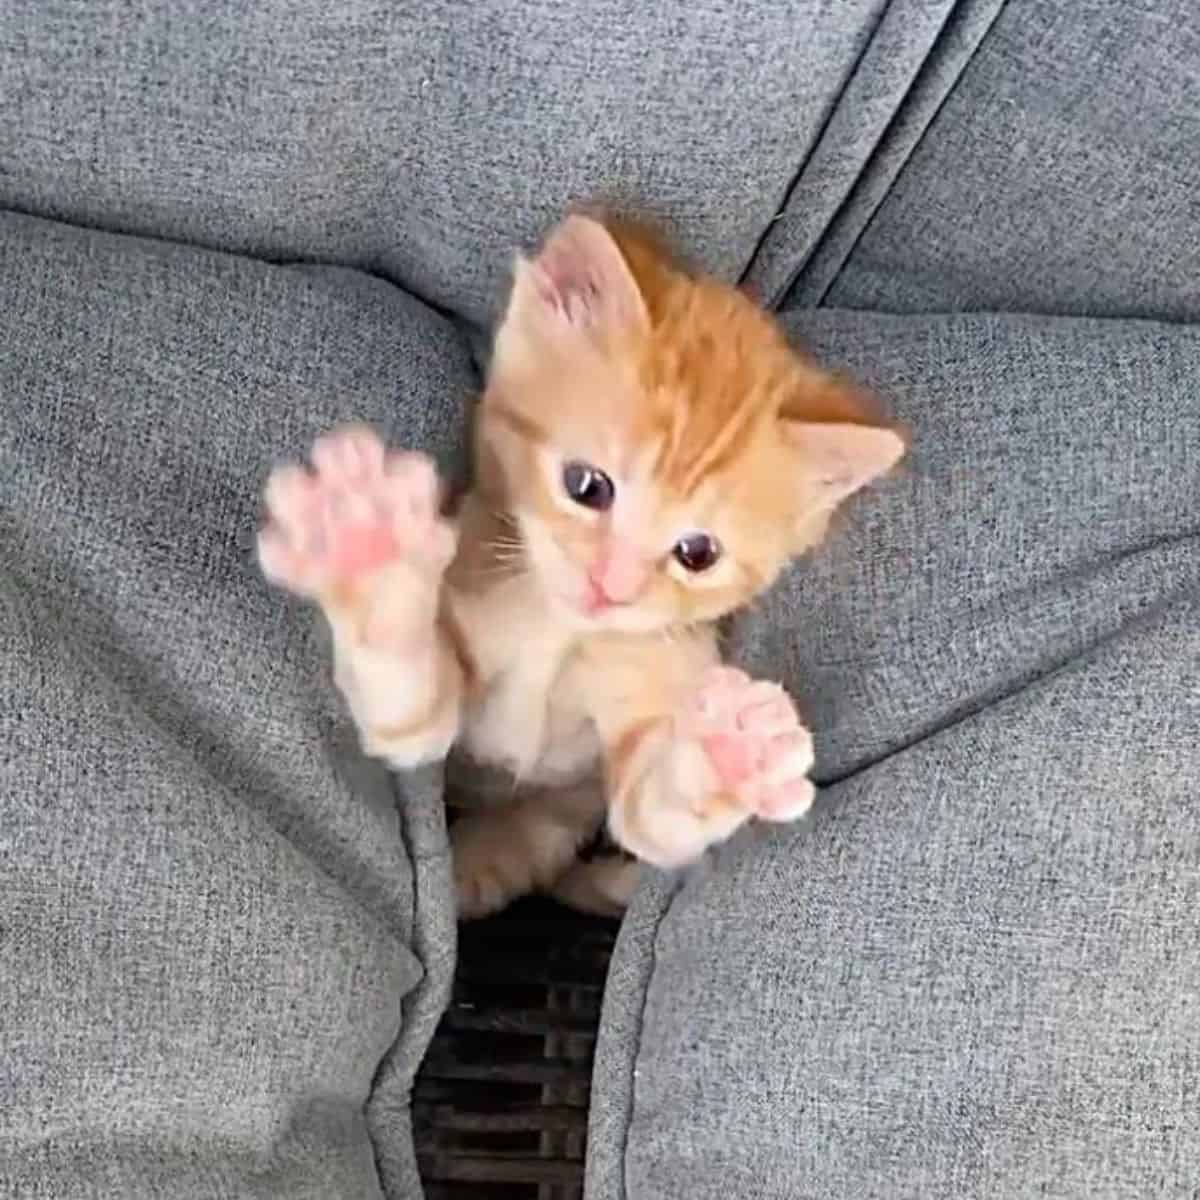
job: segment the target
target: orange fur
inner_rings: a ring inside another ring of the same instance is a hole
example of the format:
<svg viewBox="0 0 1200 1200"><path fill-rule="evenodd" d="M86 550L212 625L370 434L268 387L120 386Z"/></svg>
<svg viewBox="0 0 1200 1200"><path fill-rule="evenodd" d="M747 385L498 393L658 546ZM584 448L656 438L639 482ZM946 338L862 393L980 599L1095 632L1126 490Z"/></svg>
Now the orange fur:
<svg viewBox="0 0 1200 1200"><path fill-rule="evenodd" d="M674 512L687 511L707 531L715 532L740 568L721 588L698 587L657 570L644 601L665 623L714 619L744 603L773 580L791 556L820 540L833 504L824 502L803 449L786 431L816 424L864 427L893 438L894 452L871 465L862 482L890 466L903 450L903 442L877 414L861 390L805 358L790 346L774 320L741 292L717 281L685 273L643 229L616 223L608 233L644 306L644 318L588 330L557 329L519 282L498 345L479 420L480 453L492 462L491 488L496 494L498 470L507 482L497 490L501 502L528 511L544 522L574 560L593 555L604 529L555 503L554 482L536 467L539 451L555 446L607 468L622 468L644 451L655 495L645 553L652 556L655 537L663 558L671 545L667 526Z"/></svg>
<svg viewBox="0 0 1200 1200"><path fill-rule="evenodd" d="M629 886L631 872L575 862L575 853L605 818L618 842L637 856L666 867L687 861L752 817L785 821L810 802L811 743L782 690L718 667L714 623L768 587L790 558L819 542L839 501L894 465L905 445L859 390L791 348L777 324L741 291L683 269L648 232L635 226L571 216L554 230L535 259L519 261L476 423L476 482L457 516L457 552L446 570L448 531L432 509L429 468L351 433L313 453L320 477L307 484L294 473L281 475L267 498L276 524L264 533L264 563L274 578L323 602L334 628L338 678L370 750L401 766L443 755L451 739L468 760L505 768L519 785L507 808L470 815L455 828L456 873L464 915L481 914L534 887L553 891L578 903L620 903L603 889ZM423 512L412 533L381 538L379 528L325 529L320 543L335 560L343 538L356 574L314 587L315 568L287 539L294 525L298 547L309 544L303 518L322 488L343 492L334 512ZM572 463L609 480L611 505L581 504L566 488ZM704 534L720 552L710 565L689 571L679 543ZM378 564L363 566L357 546L385 546Z"/></svg>

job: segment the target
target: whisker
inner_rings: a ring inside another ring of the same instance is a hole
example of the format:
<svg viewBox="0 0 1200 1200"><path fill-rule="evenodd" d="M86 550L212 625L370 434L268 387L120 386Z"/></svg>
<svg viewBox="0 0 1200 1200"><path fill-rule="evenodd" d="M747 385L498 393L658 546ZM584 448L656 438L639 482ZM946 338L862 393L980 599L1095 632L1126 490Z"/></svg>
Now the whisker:
<svg viewBox="0 0 1200 1200"><path fill-rule="evenodd" d="M469 573L474 577L517 578L525 574L524 568L507 564L484 564L469 569Z"/></svg>

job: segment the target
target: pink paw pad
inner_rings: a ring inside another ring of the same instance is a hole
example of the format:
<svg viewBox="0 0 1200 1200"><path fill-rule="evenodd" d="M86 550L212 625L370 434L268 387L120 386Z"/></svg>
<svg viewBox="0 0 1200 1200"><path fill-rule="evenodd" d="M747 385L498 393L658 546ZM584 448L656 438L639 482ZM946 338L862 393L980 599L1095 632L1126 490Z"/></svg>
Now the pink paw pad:
<svg viewBox="0 0 1200 1200"><path fill-rule="evenodd" d="M699 742L721 784L758 817L772 821L788 821L802 814L811 804L815 790L807 777L813 761L812 737L800 722L793 703L781 685L751 679L741 670L719 666L708 673L684 721L685 731Z"/></svg>
<svg viewBox="0 0 1200 1200"><path fill-rule="evenodd" d="M318 439L312 451L312 469L290 465L275 470L269 478L265 498L268 520L259 535L259 554L265 575L276 583L306 595L315 595L403 557L413 559L441 571L454 552L454 535L439 515L439 485L433 463L419 454L387 452L378 436L362 428L347 428Z"/></svg>

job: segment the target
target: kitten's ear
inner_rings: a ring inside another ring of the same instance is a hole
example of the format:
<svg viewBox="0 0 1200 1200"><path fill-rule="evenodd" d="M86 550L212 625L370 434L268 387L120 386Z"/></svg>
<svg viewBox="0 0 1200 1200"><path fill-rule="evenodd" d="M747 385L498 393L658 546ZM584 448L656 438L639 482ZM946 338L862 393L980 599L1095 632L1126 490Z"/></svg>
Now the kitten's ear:
<svg viewBox="0 0 1200 1200"><path fill-rule="evenodd" d="M889 471L904 454L908 444L902 434L893 428L851 423L784 420L781 424L785 438L801 455L806 489L820 508L831 509L842 500Z"/></svg>
<svg viewBox="0 0 1200 1200"><path fill-rule="evenodd" d="M605 331L644 326L649 320L643 296L625 258L614 239L600 222L581 216L569 216L552 231L538 254L531 260L522 258L517 261L513 290L504 324L528 336L552 335L566 331Z"/></svg>

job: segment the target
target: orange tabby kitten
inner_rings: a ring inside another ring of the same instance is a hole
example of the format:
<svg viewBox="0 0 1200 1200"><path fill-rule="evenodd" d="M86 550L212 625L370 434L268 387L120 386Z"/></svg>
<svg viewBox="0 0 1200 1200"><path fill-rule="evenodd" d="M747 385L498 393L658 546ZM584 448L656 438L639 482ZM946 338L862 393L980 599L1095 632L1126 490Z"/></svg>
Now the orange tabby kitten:
<svg viewBox="0 0 1200 1200"><path fill-rule="evenodd" d="M368 751L400 769L448 755L502 771L499 803L468 814L452 830L460 912L469 917L491 912L530 890L547 890L585 909L622 907L636 879L636 864L618 859L579 860L579 850L604 823L619 846L643 861L669 868L688 863L751 819L789 822L812 802L812 742L783 689L719 664L714 622L765 589L791 557L818 543L838 502L890 468L904 452L903 438L866 415L852 390L792 350L770 317L734 288L686 274L640 234L574 215L555 229L533 261L520 260L477 418L475 483L452 522L441 515L435 468L421 455L388 451L373 434L358 428L332 433L312 448L312 469L282 468L269 479L259 555L268 578L320 604L333 631L336 677Z"/></svg>

